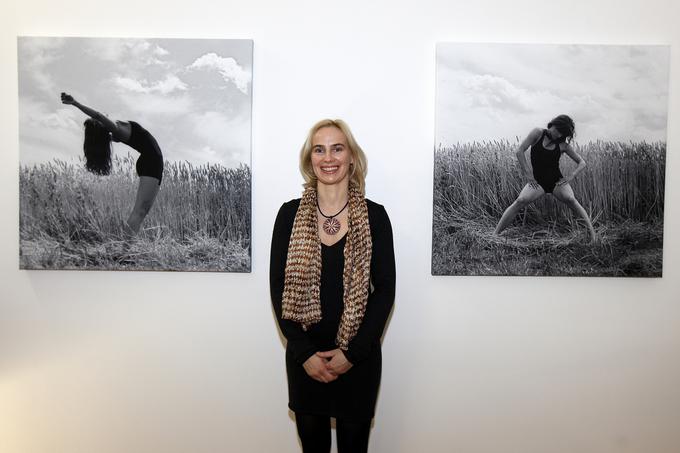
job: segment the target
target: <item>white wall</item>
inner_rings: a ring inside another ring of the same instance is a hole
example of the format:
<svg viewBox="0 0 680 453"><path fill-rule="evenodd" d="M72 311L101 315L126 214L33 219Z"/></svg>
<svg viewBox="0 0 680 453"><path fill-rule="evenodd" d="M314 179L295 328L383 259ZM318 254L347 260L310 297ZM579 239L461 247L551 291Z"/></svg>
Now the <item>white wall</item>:
<svg viewBox="0 0 680 453"><path fill-rule="evenodd" d="M278 205L299 194L296 154L308 127L320 117L343 117L349 122L370 159L368 195L386 206L393 221L399 278L395 310L384 344L384 376L371 443L374 452L673 453L680 451L680 184L680 163L675 147L680 141L678 2L671 0L545 2L536 0L414 1L402 4L389 1L341 2L252 0L248 2L86 1L16 0L0 7L0 212L0 453L216 452L298 452L294 426L287 412L283 349L269 305L267 279L270 232ZM254 38L253 175L253 273L243 275L223 274L18 271L18 160L16 35ZM430 277L431 182L434 123L434 54L436 41L667 44L672 46L664 270L663 279Z"/></svg>

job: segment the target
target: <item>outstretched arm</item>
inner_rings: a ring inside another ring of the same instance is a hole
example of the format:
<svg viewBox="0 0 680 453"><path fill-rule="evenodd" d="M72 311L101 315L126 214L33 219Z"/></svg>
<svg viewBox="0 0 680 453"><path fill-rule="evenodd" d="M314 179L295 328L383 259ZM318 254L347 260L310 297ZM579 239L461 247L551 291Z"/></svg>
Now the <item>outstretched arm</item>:
<svg viewBox="0 0 680 453"><path fill-rule="evenodd" d="M61 94L61 100L63 104L74 106L90 117L101 123L108 131L117 136L121 136L118 124L101 113L76 101L72 96L63 92Z"/></svg>

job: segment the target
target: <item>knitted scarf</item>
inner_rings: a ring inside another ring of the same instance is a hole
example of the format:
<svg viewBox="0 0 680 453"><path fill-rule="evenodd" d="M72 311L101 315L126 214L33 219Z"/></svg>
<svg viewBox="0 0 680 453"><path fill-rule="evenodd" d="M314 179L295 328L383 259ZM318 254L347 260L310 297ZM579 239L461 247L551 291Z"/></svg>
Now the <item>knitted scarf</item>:
<svg viewBox="0 0 680 453"><path fill-rule="evenodd" d="M285 270L284 289L282 303L282 317L302 324L303 329L307 330L311 325L320 321L322 317L320 298L321 256L321 244L318 233L317 206L317 190L312 187L304 191L294 222L289 244ZM349 194L348 229L344 248L343 291L344 308L336 338L336 344L340 349L347 350L349 342L356 334L363 320L368 296L372 245L366 200L356 186L350 185Z"/></svg>

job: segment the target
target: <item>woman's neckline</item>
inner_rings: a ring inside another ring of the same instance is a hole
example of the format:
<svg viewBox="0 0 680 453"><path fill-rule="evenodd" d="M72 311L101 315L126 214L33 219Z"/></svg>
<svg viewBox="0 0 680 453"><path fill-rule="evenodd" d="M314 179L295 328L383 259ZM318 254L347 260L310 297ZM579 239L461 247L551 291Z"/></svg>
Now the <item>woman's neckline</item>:
<svg viewBox="0 0 680 453"><path fill-rule="evenodd" d="M541 138L541 144L542 148L548 151L561 150L559 144L560 143L555 141L551 138L547 129L545 129L544 132L543 136ZM548 142L548 145L553 145L553 147L551 148L546 147L545 142L546 138Z"/></svg>
<svg viewBox="0 0 680 453"><path fill-rule="evenodd" d="M323 248L324 247L329 248L333 247L339 243L345 240L347 236L347 232L345 232L345 234L335 242L329 245L330 244L326 244L322 241L320 241Z"/></svg>

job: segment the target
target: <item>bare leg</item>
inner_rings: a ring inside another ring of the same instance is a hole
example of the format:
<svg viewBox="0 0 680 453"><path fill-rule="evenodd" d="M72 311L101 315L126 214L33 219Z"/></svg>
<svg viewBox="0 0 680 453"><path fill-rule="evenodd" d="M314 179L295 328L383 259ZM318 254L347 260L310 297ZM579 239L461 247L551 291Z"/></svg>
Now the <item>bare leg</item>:
<svg viewBox="0 0 680 453"><path fill-rule="evenodd" d="M566 183L555 187L553 194L556 198L570 207L574 213L580 217L586 222L589 233L590 234L591 242L597 242L597 235L593 227L590 217L582 206L575 197L573 190L569 184Z"/></svg>
<svg viewBox="0 0 680 453"><path fill-rule="evenodd" d="M532 187L530 184L526 184L518 196L518 197L504 212L495 230L495 234L500 234L515 218L518 213L525 207L532 202L544 195L545 191L540 186L537 188Z"/></svg>
<svg viewBox="0 0 680 453"><path fill-rule="evenodd" d="M157 178L146 176L140 176L139 180L139 184L134 207L127 221L128 233L132 236L136 235L139 231L142 223L152 206L154 202L160 186Z"/></svg>

